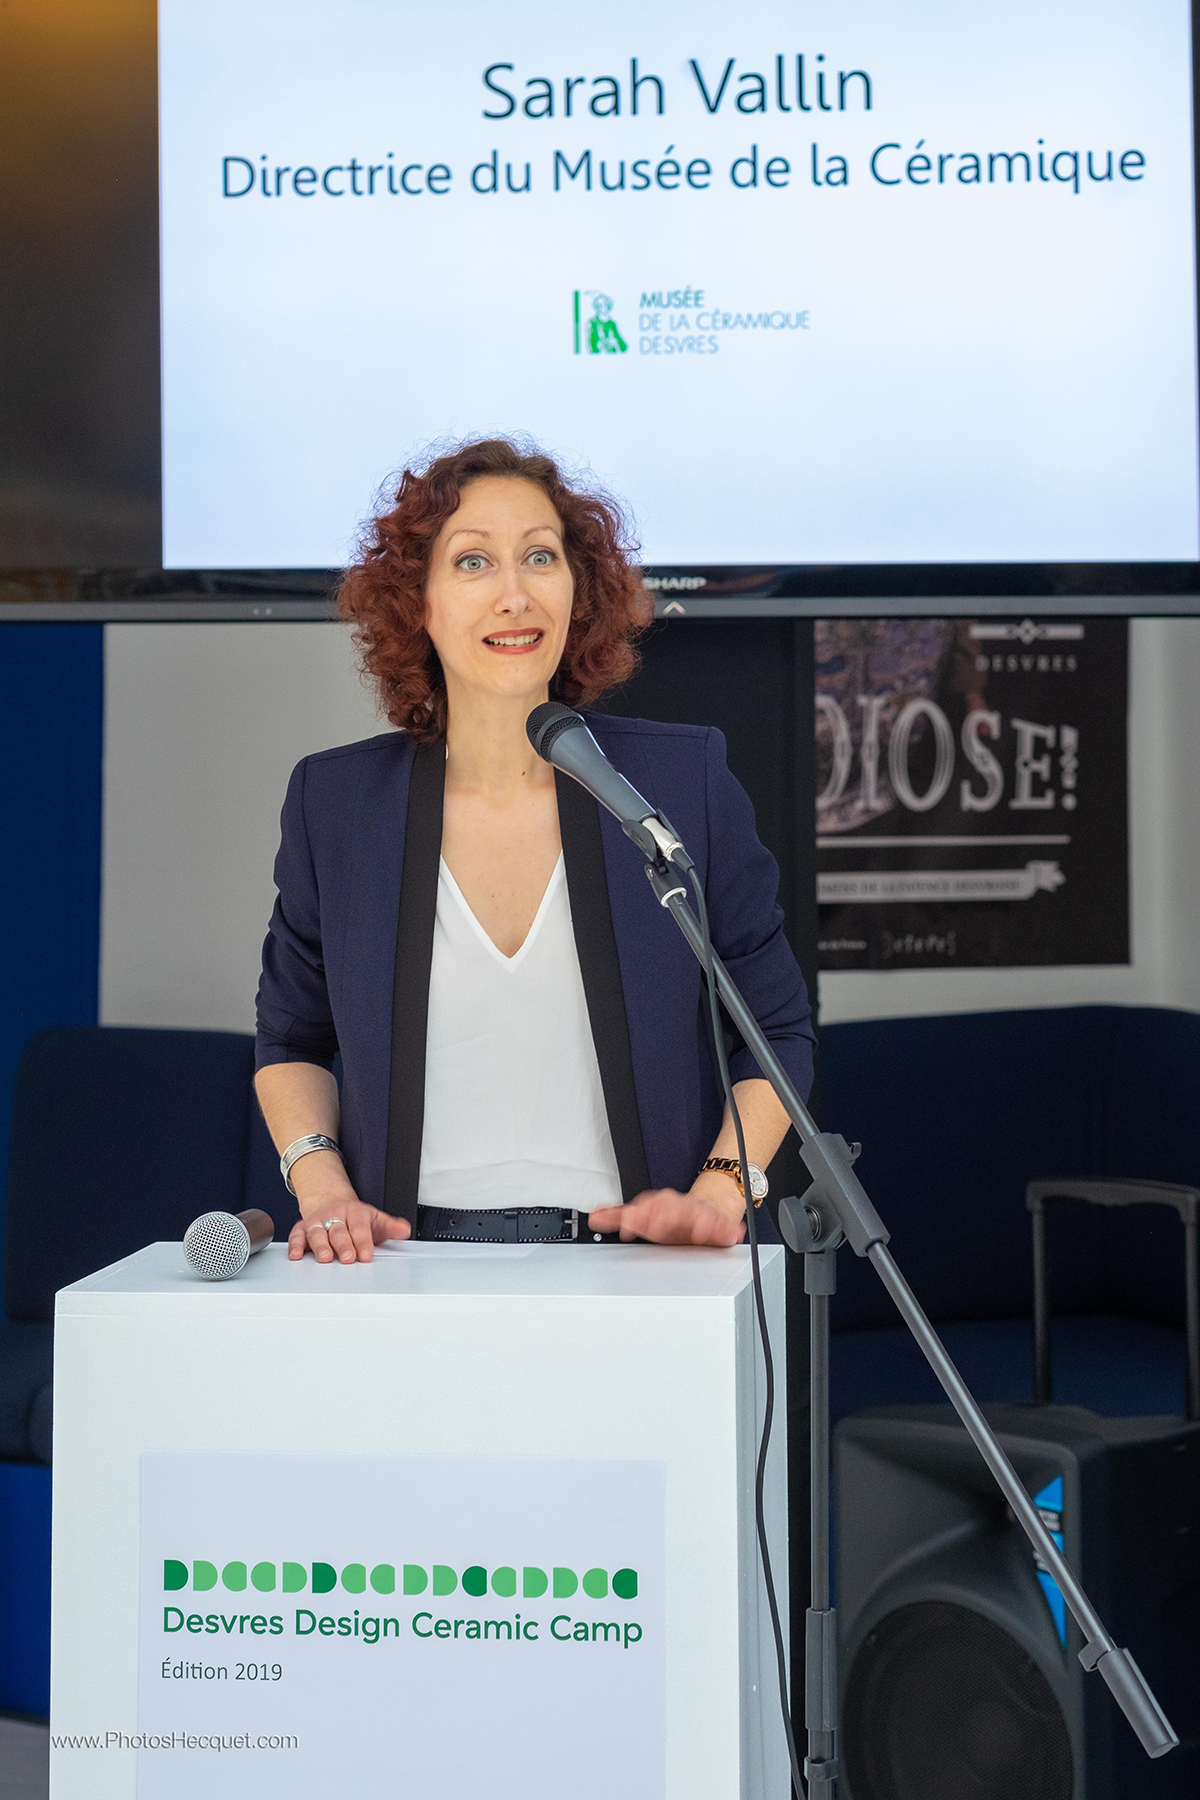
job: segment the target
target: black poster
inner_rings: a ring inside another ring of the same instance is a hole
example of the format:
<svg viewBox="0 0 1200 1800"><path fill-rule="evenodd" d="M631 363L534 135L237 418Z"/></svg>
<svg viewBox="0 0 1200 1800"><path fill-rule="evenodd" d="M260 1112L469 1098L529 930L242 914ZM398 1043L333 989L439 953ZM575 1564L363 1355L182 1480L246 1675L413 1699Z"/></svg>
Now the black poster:
<svg viewBox="0 0 1200 1800"><path fill-rule="evenodd" d="M816 622L819 966L827 970L1127 963L1129 959L1127 728L1128 625L1123 617L1083 620L829 620Z"/></svg>

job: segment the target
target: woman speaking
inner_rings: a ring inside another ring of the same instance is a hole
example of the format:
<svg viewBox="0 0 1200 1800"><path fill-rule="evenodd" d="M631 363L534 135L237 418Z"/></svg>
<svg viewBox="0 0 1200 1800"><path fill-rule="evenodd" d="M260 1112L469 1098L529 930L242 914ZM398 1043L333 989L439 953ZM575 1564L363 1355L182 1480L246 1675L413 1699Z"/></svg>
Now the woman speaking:
<svg viewBox="0 0 1200 1800"><path fill-rule="evenodd" d="M635 668L634 641L650 610L617 513L609 500L571 485L550 458L499 440L467 444L402 477L394 508L374 520L338 598L395 732L305 758L289 782L258 1004L256 1092L301 1215L289 1238L292 1259L371 1260L375 1243L407 1237L486 1242L645 1241L732 1246L743 1238L745 1209L732 1122L723 1105L697 960L647 885L641 855L583 789L536 756L525 733L529 711L548 698L588 707ZM704 881L714 943L801 1094L811 1085L812 1037L803 981L783 933L775 863L757 839L750 802L727 768L718 731L590 715L588 724L612 763L676 826ZM788 1121L772 1090L744 1047L730 1057L756 1202ZM341 1098L331 1065L341 1052Z"/></svg>

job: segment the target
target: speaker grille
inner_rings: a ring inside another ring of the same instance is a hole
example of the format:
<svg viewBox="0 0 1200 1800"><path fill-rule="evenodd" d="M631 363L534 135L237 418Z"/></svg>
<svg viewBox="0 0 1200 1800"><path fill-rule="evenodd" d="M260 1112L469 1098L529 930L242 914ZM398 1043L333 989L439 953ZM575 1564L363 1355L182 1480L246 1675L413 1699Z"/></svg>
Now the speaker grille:
<svg viewBox="0 0 1200 1800"><path fill-rule="evenodd" d="M844 1757L853 1800L1019 1800L1072 1800L1073 1766L1067 1723L1044 1674L1020 1644L995 1624L968 1608L941 1602L907 1604L885 1617L859 1647L847 1676L843 1714Z"/></svg>

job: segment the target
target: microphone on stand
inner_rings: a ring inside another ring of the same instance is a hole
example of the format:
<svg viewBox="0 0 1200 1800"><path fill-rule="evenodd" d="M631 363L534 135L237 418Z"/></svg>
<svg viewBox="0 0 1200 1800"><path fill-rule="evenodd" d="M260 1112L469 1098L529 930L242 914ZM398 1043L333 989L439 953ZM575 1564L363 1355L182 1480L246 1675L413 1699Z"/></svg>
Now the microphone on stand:
<svg viewBox="0 0 1200 1800"><path fill-rule="evenodd" d="M527 736L538 755L578 782L619 821L624 832L652 862L662 858L685 872L693 870L692 860L667 820L613 766L577 711L553 701L536 706L527 719Z"/></svg>
<svg viewBox="0 0 1200 1800"><path fill-rule="evenodd" d="M212 1211L200 1216L189 1226L183 1241L185 1258L194 1271L207 1280L226 1280L240 1273L251 1256L262 1250L274 1237L275 1223L265 1211L253 1207L235 1215L220 1211Z"/></svg>

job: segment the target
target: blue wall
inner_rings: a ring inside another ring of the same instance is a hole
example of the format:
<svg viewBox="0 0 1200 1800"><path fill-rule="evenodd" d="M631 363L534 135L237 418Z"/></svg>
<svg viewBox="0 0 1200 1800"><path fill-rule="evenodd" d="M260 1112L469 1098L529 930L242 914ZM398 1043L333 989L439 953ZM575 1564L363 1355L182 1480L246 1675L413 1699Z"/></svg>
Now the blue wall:
<svg viewBox="0 0 1200 1800"><path fill-rule="evenodd" d="M0 625L0 793L4 799L0 841L0 1180L6 1188L12 1087L21 1052L31 1036L49 1025L97 1023L98 1011L103 723L103 627L98 625Z"/></svg>
<svg viewBox="0 0 1200 1800"><path fill-rule="evenodd" d="M6 1189L13 1081L22 1050L31 1036L48 1025L97 1023L98 1002L103 724L103 626L0 624L0 792L4 799L0 837L0 1196ZM0 1462L0 1710L44 1715L49 1708L50 1470Z"/></svg>

